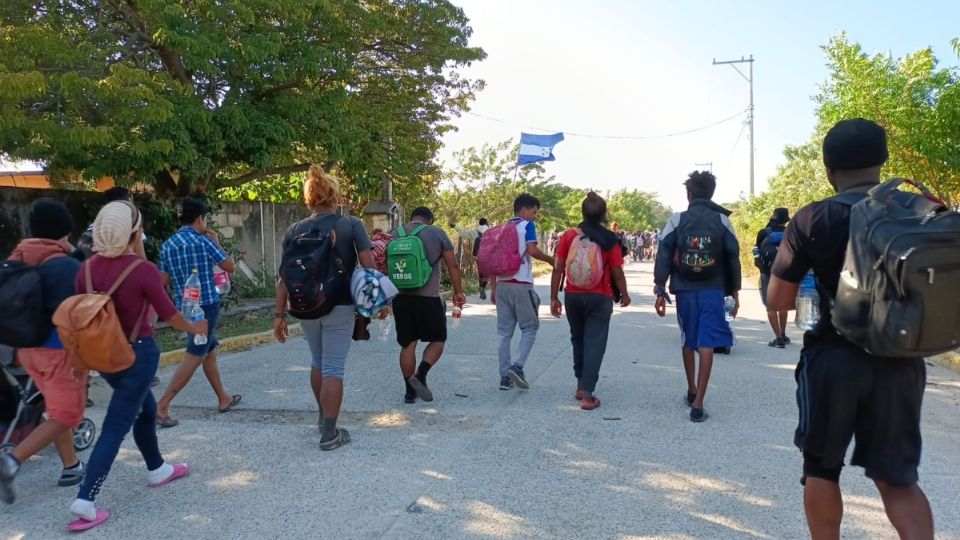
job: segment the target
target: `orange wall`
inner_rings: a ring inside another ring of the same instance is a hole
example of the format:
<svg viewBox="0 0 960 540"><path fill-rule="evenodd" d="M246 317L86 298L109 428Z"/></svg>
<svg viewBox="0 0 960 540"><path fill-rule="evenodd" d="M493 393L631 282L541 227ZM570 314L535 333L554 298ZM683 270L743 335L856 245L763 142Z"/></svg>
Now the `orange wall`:
<svg viewBox="0 0 960 540"><path fill-rule="evenodd" d="M0 187L14 187L36 189L47 189L51 188L48 178L43 172L35 171L29 172L0 172ZM114 180L110 176L96 180L96 191L104 191L115 186Z"/></svg>

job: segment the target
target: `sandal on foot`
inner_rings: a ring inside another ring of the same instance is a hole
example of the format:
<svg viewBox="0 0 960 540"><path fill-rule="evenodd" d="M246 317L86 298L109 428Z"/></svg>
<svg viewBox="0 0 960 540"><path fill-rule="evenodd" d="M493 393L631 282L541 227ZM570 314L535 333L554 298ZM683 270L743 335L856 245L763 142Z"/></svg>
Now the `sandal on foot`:
<svg viewBox="0 0 960 540"><path fill-rule="evenodd" d="M349 443L351 440L349 433L346 429L341 428L337 428L337 433L336 437L328 441L319 444L321 450L326 451L334 450Z"/></svg>
<svg viewBox="0 0 960 540"><path fill-rule="evenodd" d="M581 389L577 389L574 396L576 400L581 401L584 399L584 391Z"/></svg>
<svg viewBox="0 0 960 540"><path fill-rule="evenodd" d="M158 488L167 485L175 480L185 476L190 472L191 468L189 464L183 463L173 465L173 471L169 477L160 482L148 484L149 487Z"/></svg>
<svg viewBox="0 0 960 540"><path fill-rule="evenodd" d="M78 518L67 525L67 530L74 532L79 532L89 530L103 523L109 519L110 515L106 510L96 509L96 518L93 520L87 520L83 518Z"/></svg>
<svg viewBox="0 0 960 540"><path fill-rule="evenodd" d="M696 393L687 393L684 398L684 402L686 406L691 407L692 407L694 402L696 398Z"/></svg>
<svg viewBox="0 0 960 540"><path fill-rule="evenodd" d="M219 409L219 413L225 413L229 412L236 406L241 402L242 396L240 395L233 395L231 401L227 407Z"/></svg>
<svg viewBox="0 0 960 540"><path fill-rule="evenodd" d="M600 407L601 404L599 399L595 396L592 396L588 398L585 397L581 402L580 408L584 410L592 410Z"/></svg>
<svg viewBox="0 0 960 540"><path fill-rule="evenodd" d="M159 415L156 419L156 424L162 428L169 428L176 427L179 423L179 421L170 417L171 416L167 416L159 417Z"/></svg>

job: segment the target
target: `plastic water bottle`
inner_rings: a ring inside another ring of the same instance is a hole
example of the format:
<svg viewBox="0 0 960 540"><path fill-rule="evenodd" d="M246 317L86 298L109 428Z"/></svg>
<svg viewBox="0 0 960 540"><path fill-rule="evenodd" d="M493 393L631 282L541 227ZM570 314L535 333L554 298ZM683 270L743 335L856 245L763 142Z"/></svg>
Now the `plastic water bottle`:
<svg viewBox="0 0 960 540"><path fill-rule="evenodd" d="M732 313L736 305L735 299L731 296L726 296L724 300L724 306L725 318L728 323L734 319Z"/></svg>
<svg viewBox="0 0 960 540"><path fill-rule="evenodd" d="M376 336L379 341L384 342L388 341L392 331L393 325L393 319L391 315L382 319L376 319Z"/></svg>
<svg viewBox="0 0 960 540"><path fill-rule="evenodd" d="M796 301L796 314L795 323L798 328L805 331L813 330L817 325L820 319L820 300L819 295L816 289L815 280L812 273L808 273L801 282Z"/></svg>
<svg viewBox="0 0 960 540"><path fill-rule="evenodd" d="M462 315L462 309L458 306L455 305L452 311L452 325L453 329L457 329L460 327Z"/></svg>
<svg viewBox="0 0 960 540"><path fill-rule="evenodd" d="M181 307L184 316L191 322L196 322L205 319L205 315L200 305L201 293L201 287L198 270L193 268L192 274L184 284ZM203 345L207 343L207 338L206 334L197 334L193 336L195 345Z"/></svg>
<svg viewBox="0 0 960 540"><path fill-rule="evenodd" d="M752 254L755 261L759 259L760 255L760 251L759 247L755 246L752 249Z"/></svg>
<svg viewBox="0 0 960 540"><path fill-rule="evenodd" d="M231 283L229 274L218 265L213 267L213 275L216 291L219 295L227 295L231 290Z"/></svg>

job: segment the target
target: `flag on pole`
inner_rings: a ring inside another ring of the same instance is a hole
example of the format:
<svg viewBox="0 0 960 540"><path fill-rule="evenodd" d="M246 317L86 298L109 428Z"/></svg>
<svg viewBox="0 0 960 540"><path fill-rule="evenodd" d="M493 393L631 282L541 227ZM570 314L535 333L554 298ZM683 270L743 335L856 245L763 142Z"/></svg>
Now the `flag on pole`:
<svg viewBox="0 0 960 540"><path fill-rule="evenodd" d="M521 133L520 146L517 161L517 165L522 165L544 161L553 161L555 158L552 152L554 146L565 139L563 133L558 133L545 135Z"/></svg>

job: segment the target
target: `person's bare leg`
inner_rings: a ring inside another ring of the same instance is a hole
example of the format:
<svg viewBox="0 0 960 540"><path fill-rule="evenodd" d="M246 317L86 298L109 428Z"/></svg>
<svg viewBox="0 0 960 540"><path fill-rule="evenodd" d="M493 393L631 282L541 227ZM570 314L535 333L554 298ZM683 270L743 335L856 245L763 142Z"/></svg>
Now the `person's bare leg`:
<svg viewBox="0 0 960 540"><path fill-rule="evenodd" d="M315 399L319 407L323 410L323 406L321 398L321 393L324 379L321 369L311 368L310 382L312 391L315 397Z"/></svg>
<svg viewBox="0 0 960 540"><path fill-rule="evenodd" d="M697 394L696 378L695 350L683 346L682 351L682 355L686 377L688 385L688 394Z"/></svg>
<svg viewBox="0 0 960 540"><path fill-rule="evenodd" d="M702 409L704 399L712 369L714 352L713 348L698 348L699 360L699 371L697 381L697 396L694 401L693 406L695 408Z"/></svg>
<svg viewBox="0 0 960 540"><path fill-rule="evenodd" d="M433 366L438 362L444 350L445 342L431 342L425 348L423 352L423 361Z"/></svg>
<svg viewBox="0 0 960 540"><path fill-rule="evenodd" d="M204 374L217 397L219 409L223 409L230 405L232 401L232 396L228 394L224 388L218 366L216 351L212 351L204 358L202 363Z"/></svg>
<svg viewBox="0 0 960 540"><path fill-rule="evenodd" d="M840 527L843 515L843 504L839 483L819 478L807 477L805 481L804 498L804 505L808 526L812 540L840 540Z"/></svg>
<svg viewBox="0 0 960 540"><path fill-rule="evenodd" d="M779 315L780 312L776 311L768 311L767 314L769 324L775 335L778 338L783 336L783 329L780 324Z"/></svg>
<svg viewBox="0 0 960 540"><path fill-rule="evenodd" d="M322 388L320 392L320 401L323 412L325 418L337 418L339 415L343 397L343 380L332 377L326 377L322 379Z"/></svg>
<svg viewBox="0 0 960 540"><path fill-rule="evenodd" d="M18 463L22 463L51 444L55 444L64 466L71 467L77 463L78 459L73 443L71 430L56 420L48 419L43 422L12 450L11 454Z"/></svg>
<svg viewBox="0 0 960 540"><path fill-rule="evenodd" d="M932 514L928 501L923 491L915 484L907 486L896 486L880 481L874 481L881 495L886 513L891 523L896 529L901 539L910 540L932 540L934 536L934 526Z"/></svg>
<svg viewBox="0 0 960 540"><path fill-rule="evenodd" d="M178 366L161 399L157 401L157 417L161 418L169 416L169 410L171 402L179 392L183 390L192 378L198 367L202 364L202 359L198 356L187 354L182 362Z"/></svg>
<svg viewBox="0 0 960 540"><path fill-rule="evenodd" d="M788 311L779 311L778 313L780 336L785 336L786 326L787 328L788 315Z"/></svg>
<svg viewBox="0 0 960 540"><path fill-rule="evenodd" d="M416 354L417 342L415 341L400 350L400 366L402 375L405 380L414 375L416 367Z"/></svg>

